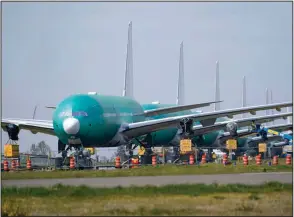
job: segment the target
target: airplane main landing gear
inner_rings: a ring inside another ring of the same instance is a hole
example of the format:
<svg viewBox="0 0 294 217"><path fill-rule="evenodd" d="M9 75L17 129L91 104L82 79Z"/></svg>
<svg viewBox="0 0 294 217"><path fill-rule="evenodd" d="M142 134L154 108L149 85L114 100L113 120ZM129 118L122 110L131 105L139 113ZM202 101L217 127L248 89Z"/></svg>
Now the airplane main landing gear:
<svg viewBox="0 0 294 217"><path fill-rule="evenodd" d="M182 130L182 134L181 132L182 136L185 136L183 137L187 138L191 135L193 134L192 128L193 126L193 120L191 119L184 119L180 122L180 126Z"/></svg>
<svg viewBox="0 0 294 217"><path fill-rule="evenodd" d="M18 135L20 130L19 131L19 127L16 125L12 124L8 124L5 128L5 129L7 132L10 140L14 141L18 141L19 139Z"/></svg>

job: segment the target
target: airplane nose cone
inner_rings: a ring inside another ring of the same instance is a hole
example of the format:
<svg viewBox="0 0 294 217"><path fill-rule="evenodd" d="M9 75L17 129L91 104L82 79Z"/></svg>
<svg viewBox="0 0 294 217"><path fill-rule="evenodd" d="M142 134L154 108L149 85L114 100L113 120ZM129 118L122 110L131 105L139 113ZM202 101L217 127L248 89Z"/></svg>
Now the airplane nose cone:
<svg viewBox="0 0 294 217"><path fill-rule="evenodd" d="M64 131L68 134L73 135L78 133L80 128L80 124L78 120L74 118L69 118L65 119L63 123L63 127Z"/></svg>

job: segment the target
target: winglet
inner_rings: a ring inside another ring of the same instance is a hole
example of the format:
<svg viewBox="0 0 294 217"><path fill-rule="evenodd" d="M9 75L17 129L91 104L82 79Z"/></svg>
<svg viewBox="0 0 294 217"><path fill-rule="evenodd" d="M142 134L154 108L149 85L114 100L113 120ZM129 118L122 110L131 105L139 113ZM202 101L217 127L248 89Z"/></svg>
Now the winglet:
<svg viewBox="0 0 294 217"><path fill-rule="evenodd" d="M57 108L54 106L45 106L46 108L55 109Z"/></svg>

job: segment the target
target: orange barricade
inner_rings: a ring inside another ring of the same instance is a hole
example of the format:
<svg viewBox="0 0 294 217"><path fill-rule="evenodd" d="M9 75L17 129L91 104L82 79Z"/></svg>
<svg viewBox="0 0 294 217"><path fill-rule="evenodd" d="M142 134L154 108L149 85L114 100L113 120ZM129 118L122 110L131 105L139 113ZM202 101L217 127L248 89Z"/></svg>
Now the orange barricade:
<svg viewBox="0 0 294 217"><path fill-rule="evenodd" d="M274 156L273 159L273 163L271 164L275 165L278 165L278 156Z"/></svg>
<svg viewBox="0 0 294 217"><path fill-rule="evenodd" d="M30 170L32 169L31 160L29 158L27 161L27 169Z"/></svg>
<svg viewBox="0 0 294 217"><path fill-rule="evenodd" d="M157 162L156 157L154 154L152 157L152 165L155 166L156 166Z"/></svg>
<svg viewBox="0 0 294 217"><path fill-rule="evenodd" d="M203 154L202 156L201 163L204 164L206 163L206 154Z"/></svg>
<svg viewBox="0 0 294 217"><path fill-rule="evenodd" d="M286 159L286 165L291 165L292 163L291 154L287 154Z"/></svg>
<svg viewBox="0 0 294 217"><path fill-rule="evenodd" d="M70 160L70 169L75 169L75 161L74 157L71 157Z"/></svg>
<svg viewBox="0 0 294 217"><path fill-rule="evenodd" d="M9 171L9 169L8 165L9 165L7 160L4 160L3 163L4 171Z"/></svg>
<svg viewBox="0 0 294 217"><path fill-rule="evenodd" d="M189 164L192 165L194 164L194 155L192 153L189 158Z"/></svg>
<svg viewBox="0 0 294 217"><path fill-rule="evenodd" d="M261 155L260 154L255 157L256 163L256 165L261 165Z"/></svg>
<svg viewBox="0 0 294 217"><path fill-rule="evenodd" d="M222 161L223 159L223 164L226 165L228 161L228 157L226 153L225 155L224 153L223 157Z"/></svg>
<svg viewBox="0 0 294 217"><path fill-rule="evenodd" d="M16 164L15 160L12 160L11 163L11 168L12 170L16 170Z"/></svg>
<svg viewBox="0 0 294 217"><path fill-rule="evenodd" d="M243 164L244 166L248 165L248 156L243 156Z"/></svg>
<svg viewBox="0 0 294 217"><path fill-rule="evenodd" d="M115 168L120 169L121 167L120 157L118 155L115 160Z"/></svg>
<svg viewBox="0 0 294 217"><path fill-rule="evenodd" d="M132 161L132 168L138 168L139 160L138 158L133 158Z"/></svg>

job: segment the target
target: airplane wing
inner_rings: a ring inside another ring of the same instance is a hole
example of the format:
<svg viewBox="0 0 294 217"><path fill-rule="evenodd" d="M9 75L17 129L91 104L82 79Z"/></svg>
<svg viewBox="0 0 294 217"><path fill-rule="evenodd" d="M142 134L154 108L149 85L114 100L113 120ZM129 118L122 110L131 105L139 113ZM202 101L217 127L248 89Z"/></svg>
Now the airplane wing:
<svg viewBox="0 0 294 217"><path fill-rule="evenodd" d="M144 115L147 117L161 115L161 114L165 114L177 112L185 110L200 108L209 106L214 103L224 102L222 101L212 101L214 102L209 102L197 104L183 105L169 107L163 108L153 109L144 111ZM139 115L143 115L141 114L136 114Z"/></svg>
<svg viewBox="0 0 294 217"><path fill-rule="evenodd" d="M236 129L237 135L238 133L237 126L239 127L243 127L250 126L254 120L254 122L263 123L270 122L270 121L283 118L285 120L288 116L292 116L293 112L287 112L289 113L285 113L263 116L257 117L253 117L241 119L239 119L227 121L215 123L215 124L211 126L203 127L201 125L195 126L194 125L192 129L194 132L194 136L206 134L213 131L222 130L229 126L228 125L232 124L236 124L235 131ZM244 130L239 130L240 133L243 133L245 131L249 131L246 129L242 129ZM230 132L225 132L224 134L230 134ZM231 131L231 129L228 129L228 131Z"/></svg>
<svg viewBox="0 0 294 217"><path fill-rule="evenodd" d="M282 131L287 130L293 127L293 126L292 122L291 124L289 123L285 123L287 124L279 124L271 126L269 126L269 129L278 131ZM269 132L270 134L270 131Z"/></svg>
<svg viewBox="0 0 294 217"><path fill-rule="evenodd" d="M282 139L282 137L274 132L275 131L270 131L273 130L282 131L288 129L290 128L288 127L292 127L292 124L287 123L285 124L279 124L271 126L269 126L268 135L267 134L268 139L273 140L278 139ZM250 141L263 141L262 137L260 136L254 136L250 138ZM239 136L239 138L242 138L247 137L251 135L256 135L256 133L246 134L246 132L244 136ZM271 133L272 132L274 133Z"/></svg>
<svg viewBox="0 0 294 217"><path fill-rule="evenodd" d="M280 142L277 142L273 143L273 147L281 147L289 145L293 145L288 141L284 141Z"/></svg>
<svg viewBox="0 0 294 217"><path fill-rule="evenodd" d="M2 129L5 131L7 131L6 127L8 127L10 123L11 124L17 125L19 128L19 129L28 130L32 132L32 133L36 133L38 132L50 135L55 135L53 127L53 122L48 120L44 120L26 119L2 119L1 124Z"/></svg>
<svg viewBox="0 0 294 217"><path fill-rule="evenodd" d="M264 139L260 136L257 136L249 138L249 142L264 142ZM267 138L268 138L267 142L269 142L280 139L283 137L276 135L268 135Z"/></svg>
<svg viewBox="0 0 294 217"><path fill-rule="evenodd" d="M133 123L129 123L124 125L124 129L121 131L126 137L131 138L137 137L145 134L163 129L174 126L179 126L181 121L186 120L192 119L194 121L199 121L204 127L209 125L213 125L216 119L220 117L228 117L232 118L235 115L245 113L249 113L255 115L257 111L271 109L275 109L280 112L282 107L291 107L293 102L285 102L283 103L279 103L263 105L255 106L245 107L234 109L221 110L221 111L208 112L199 114L194 114L178 116L171 117L159 119L145 121Z"/></svg>

